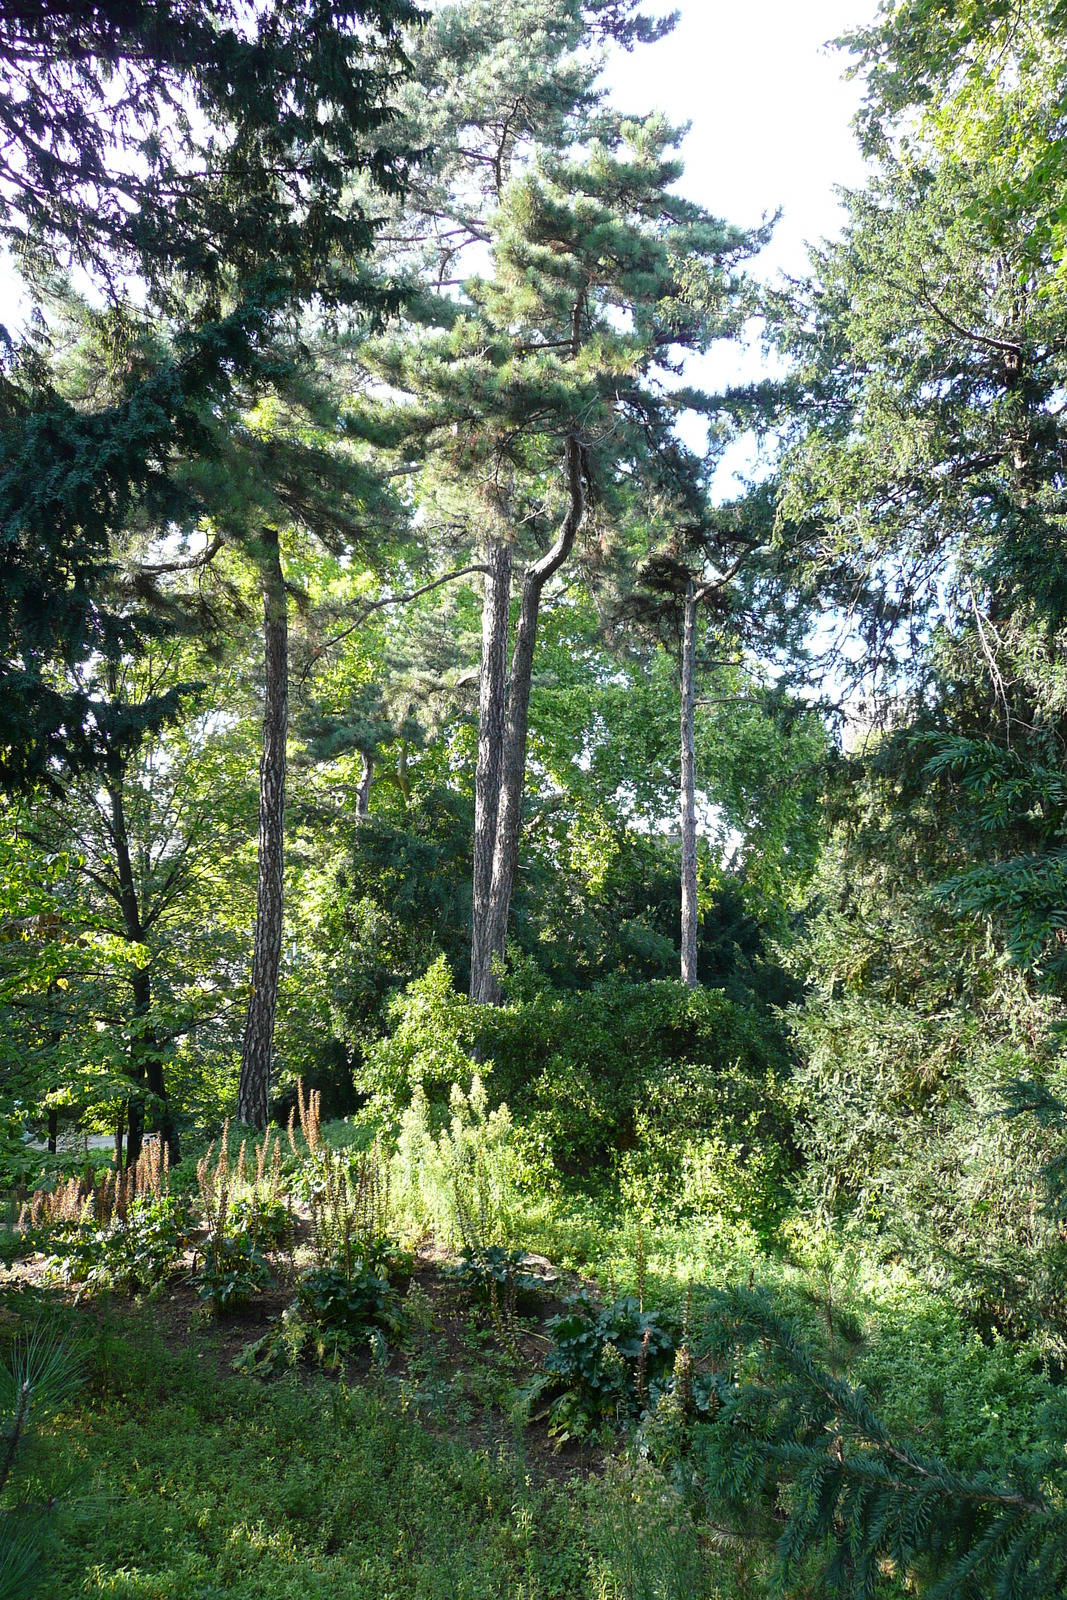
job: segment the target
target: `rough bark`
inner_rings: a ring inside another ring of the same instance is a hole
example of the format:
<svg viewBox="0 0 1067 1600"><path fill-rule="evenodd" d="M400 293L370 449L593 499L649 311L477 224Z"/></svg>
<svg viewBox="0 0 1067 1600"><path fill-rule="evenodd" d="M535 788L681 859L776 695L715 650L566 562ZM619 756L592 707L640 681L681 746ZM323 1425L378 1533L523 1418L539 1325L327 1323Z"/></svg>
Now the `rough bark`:
<svg viewBox="0 0 1067 1600"><path fill-rule="evenodd" d="M517 868L524 793L529 704L540 601L545 584L569 557L585 510L582 453L577 436L570 435L566 447L568 507L559 535L550 550L526 571L522 581L520 607L511 664L494 857L487 918L487 939L490 957L504 958L511 900ZM499 986L495 986L494 1003L500 1000Z"/></svg>
<svg viewBox="0 0 1067 1600"><path fill-rule="evenodd" d="M507 652L512 561L509 545L494 542L488 549L483 604L473 856L472 937L470 999L478 1003L495 1003L499 998L499 987L492 970L492 949L488 919L501 788L507 704Z"/></svg>
<svg viewBox="0 0 1067 1600"><path fill-rule="evenodd" d="M695 790L695 666L697 610L700 598L692 580L688 583L685 601L681 677L681 772L680 791L681 813L681 980L691 987L697 986L697 944L698 928Z"/></svg>
<svg viewBox="0 0 1067 1600"><path fill-rule="evenodd" d="M177 1137L170 1112L159 1040L145 1021L151 1011L151 974L148 966L137 966L132 973L133 1021L130 1073L133 1084L128 1103L126 1153L127 1168L136 1165L142 1148L145 1125L145 1086L153 1099L153 1119L162 1140L168 1147L172 1161L180 1159ZM124 935L129 944L143 945L146 940L136 882L132 865L122 777L116 774L108 784L112 841L115 853ZM117 1153L120 1148L120 1135L116 1143Z"/></svg>
<svg viewBox="0 0 1067 1600"><path fill-rule="evenodd" d="M262 535L261 576L264 605L264 697L263 740L259 777L259 821L256 917L251 989L244 1038L237 1106L237 1118L262 1130L267 1124L283 925L284 855L284 818L288 716L288 661L287 600L277 530L267 528Z"/></svg>

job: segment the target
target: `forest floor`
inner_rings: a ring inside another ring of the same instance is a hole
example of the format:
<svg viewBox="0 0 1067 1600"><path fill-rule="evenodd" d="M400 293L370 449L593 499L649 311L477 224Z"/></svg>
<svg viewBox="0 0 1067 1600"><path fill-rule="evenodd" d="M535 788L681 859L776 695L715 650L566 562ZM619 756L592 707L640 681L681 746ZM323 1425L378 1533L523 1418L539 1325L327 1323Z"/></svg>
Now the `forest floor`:
<svg viewBox="0 0 1067 1600"><path fill-rule="evenodd" d="M305 1364L265 1381L233 1369L242 1349L263 1335L293 1297L284 1283L256 1297L245 1316L213 1318L183 1280L136 1301L115 1295L80 1300L43 1282L40 1256L3 1273L3 1321L60 1320L83 1354L86 1381L77 1405L44 1441L66 1482L45 1600L108 1595L130 1600L298 1599L326 1595L354 1600L488 1600L488 1596L532 1600L604 1594L604 1564L614 1536L616 1439L555 1450L543 1422L527 1423L518 1396L550 1346L545 1326L577 1279L561 1280L533 1317L519 1320L504 1339L486 1310L471 1305L448 1277L439 1251L417 1253L405 1303L414 1307L404 1341L372 1361L370 1344L332 1375Z"/></svg>
<svg viewBox="0 0 1067 1600"><path fill-rule="evenodd" d="M44 1433L40 1482L56 1485L55 1539L39 1600L222 1600L707 1600L766 1600L776 1525L738 1537L712 1519L688 1518L667 1470L653 1469L634 1438L608 1425L580 1446L550 1439L542 1401L523 1396L551 1349L550 1320L577 1288L602 1304L634 1292L675 1315L717 1286L762 1284L817 1336L820 1322L850 1328L846 1373L872 1396L889 1425L966 1473L985 1460L1014 1459L1027 1447L1048 1390L1031 1350L984 1342L956 1311L899 1267L845 1254L787 1257L759 1244L743 1221L718 1219L653 1225L596 1207L532 1202L517 1226L545 1281L535 1314L508 1324L465 1293L444 1251L422 1246L396 1276L405 1315L398 1336L360 1335L332 1372L306 1358L266 1379L240 1366L242 1354L278 1324L310 1259L308 1238L274 1260L274 1285L257 1293L242 1316L214 1317L196 1295L188 1252L181 1269L151 1295L83 1294L46 1280L44 1256L29 1256L0 1271L0 1342L41 1322L59 1327L80 1357L84 1378L74 1401ZM797 1586L802 1600L823 1600L823 1587Z"/></svg>

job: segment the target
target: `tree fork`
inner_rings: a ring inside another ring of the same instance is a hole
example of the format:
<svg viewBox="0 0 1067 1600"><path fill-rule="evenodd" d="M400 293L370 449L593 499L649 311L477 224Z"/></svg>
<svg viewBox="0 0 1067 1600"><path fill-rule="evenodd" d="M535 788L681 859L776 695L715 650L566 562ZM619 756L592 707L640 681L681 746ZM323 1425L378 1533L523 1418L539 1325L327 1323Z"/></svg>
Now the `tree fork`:
<svg viewBox="0 0 1067 1600"><path fill-rule="evenodd" d="M288 717L288 658L287 599L277 529L265 528L261 538L261 577L264 606L264 685L263 745L259 773L259 822L256 921L251 986L244 1038L237 1106L238 1119L263 1130L267 1123L283 927L284 885L284 819Z"/></svg>

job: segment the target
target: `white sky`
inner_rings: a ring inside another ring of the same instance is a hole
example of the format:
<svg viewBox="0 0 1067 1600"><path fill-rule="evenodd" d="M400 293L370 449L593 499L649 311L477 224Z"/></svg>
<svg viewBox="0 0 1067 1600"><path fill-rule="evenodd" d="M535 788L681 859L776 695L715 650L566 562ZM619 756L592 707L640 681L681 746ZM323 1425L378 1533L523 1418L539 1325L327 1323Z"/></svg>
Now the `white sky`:
<svg viewBox="0 0 1067 1600"><path fill-rule="evenodd" d="M878 0L673 0L682 17L674 33L658 44L615 55L608 75L615 103L627 110L661 109L675 122L692 124L683 153L687 168L683 190L726 220L749 227L781 206L784 214L764 259L766 270L802 271L805 242L836 232L840 217L834 186L859 184L864 171L849 124L859 104L860 85L841 80L849 57L827 47L828 40L873 18Z"/></svg>
<svg viewBox="0 0 1067 1600"><path fill-rule="evenodd" d="M614 103L626 111L663 110L675 123L692 124L682 152L687 166L682 192L728 221L748 228L779 209L783 212L773 239L752 268L762 278L805 272L806 244L837 233L842 215L834 190L863 183L864 169L850 124L860 102L861 85L843 80L848 54L828 47L831 39L874 18L878 0L676 0L649 9L679 9L682 17L674 33L658 44L615 55L607 72ZM759 346L722 345L702 361L691 363L687 377L709 389L755 379L769 370ZM741 444L729 449L716 477L716 494L728 497L739 485L734 473L754 470L751 451Z"/></svg>

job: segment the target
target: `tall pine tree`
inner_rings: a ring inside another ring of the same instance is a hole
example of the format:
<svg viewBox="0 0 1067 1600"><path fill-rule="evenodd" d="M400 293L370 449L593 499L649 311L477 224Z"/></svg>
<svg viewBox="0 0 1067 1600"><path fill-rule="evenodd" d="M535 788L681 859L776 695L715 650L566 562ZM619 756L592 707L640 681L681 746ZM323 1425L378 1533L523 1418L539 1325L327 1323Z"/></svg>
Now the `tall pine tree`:
<svg viewBox="0 0 1067 1600"><path fill-rule="evenodd" d="M417 475L416 494L485 566L475 829L471 994L480 1001L500 998L494 968L504 956L521 832L529 706L539 609L545 588L580 546L585 567L599 563L612 540L644 540L677 443L676 422L695 398L671 381L682 353L737 330L747 302L739 264L761 241L725 226L672 191L681 173L675 134L660 117L629 121L605 109L591 68L573 53L610 19L605 8L557 5L533 35L534 8L518 4L473 53L465 7L449 12L441 30L442 77L455 122L474 131L435 188L434 215L397 231L398 252L437 251L439 293L416 302L420 321L368 354L374 374L410 400L388 416L368 407L364 425L377 424ZM466 123L448 49L459 32L470 83ZM468 246L490 250L492 274L457 279ZM487 77L496 84L495 118L484 117ZM510 21L526 54L499 38ZM638 18L613 17L630 41ZM508 650L512 592L519 606Z"/></svg>

